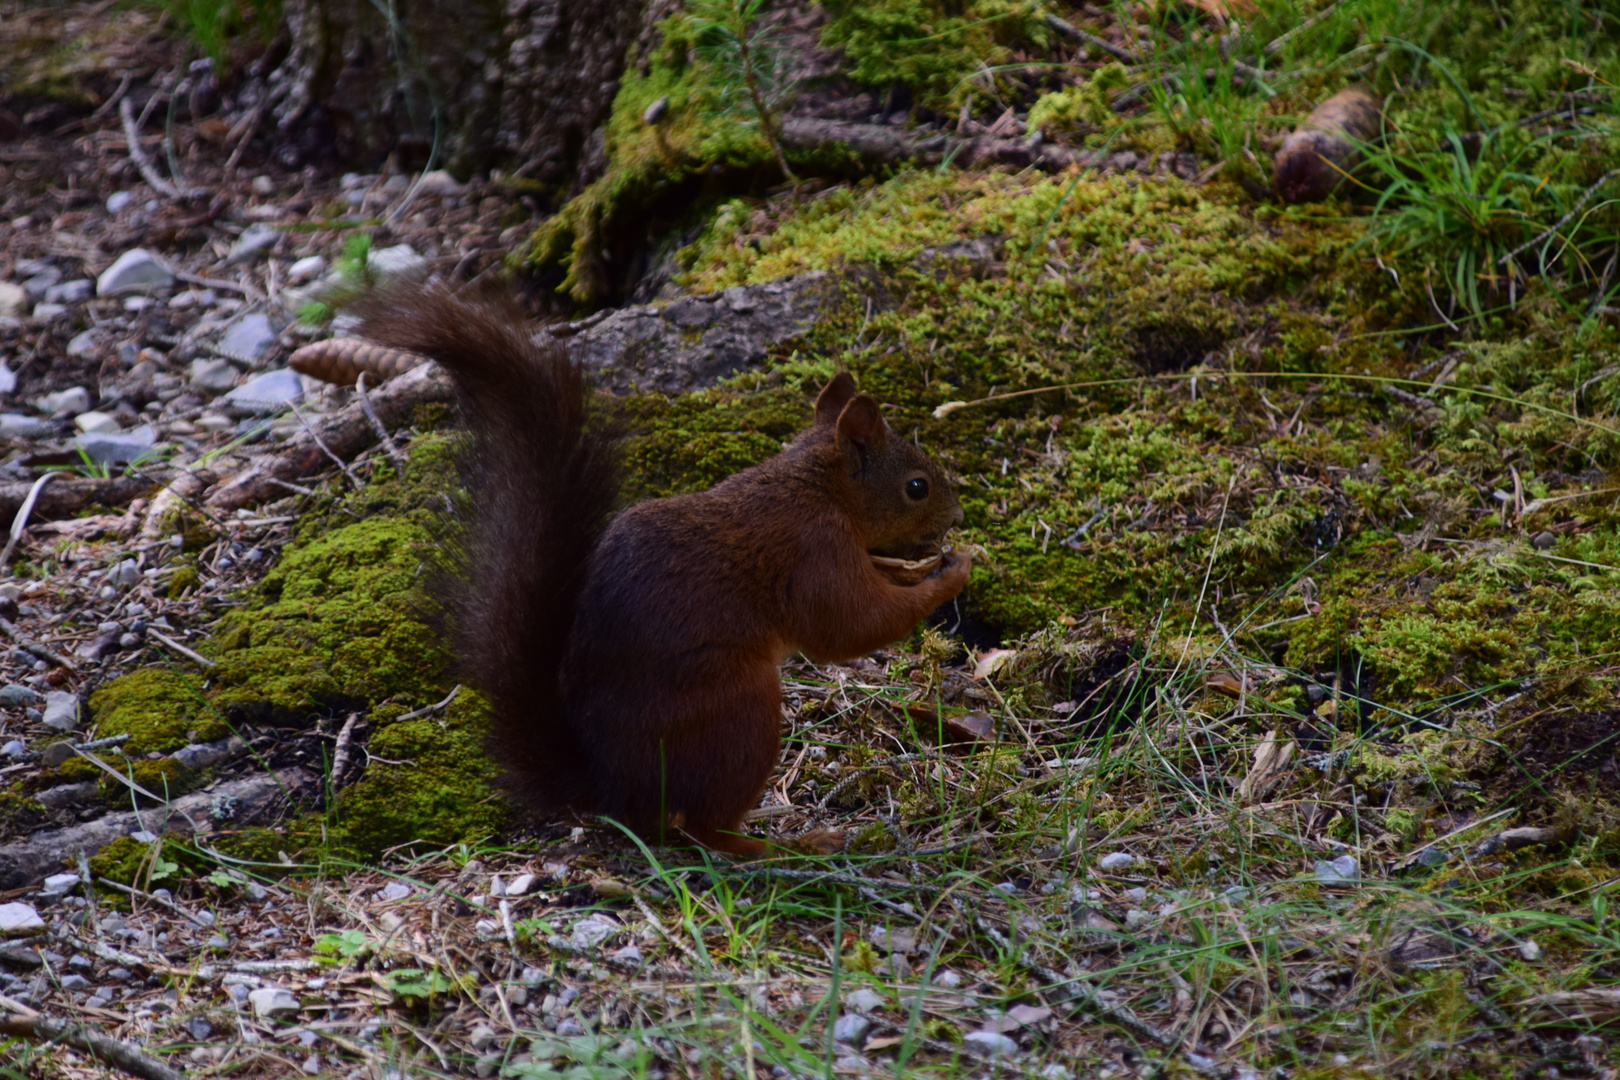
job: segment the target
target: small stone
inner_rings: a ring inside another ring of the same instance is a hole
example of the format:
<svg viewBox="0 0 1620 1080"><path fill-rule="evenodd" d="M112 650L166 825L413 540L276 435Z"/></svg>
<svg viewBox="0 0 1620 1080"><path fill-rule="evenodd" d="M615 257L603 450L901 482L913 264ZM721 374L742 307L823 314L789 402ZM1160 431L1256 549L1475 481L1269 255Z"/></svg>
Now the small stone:
<svg viewBox="0 0 1620 1080"><path fill-rule="evenodd" d="M0 688L0 706L9 707L18 707L37 706L43 703L44 699L38 692L27 686L16 683L12 683Z"/></svg>
<svg viewBox="0 0 1620 1080"><path fill-rule="evenodd" d="M1314 869L1317 880L1325 884L1340 884L1355 881L1359 875L1359 864L1353 856L1344 855L1331 860L1319 860L1315 862Z"/></svg>
<svg viewBox="0 0 1620 1080"><path fill-rule="evenodd" d="M117 191L108 196L105 202L105 206L108 213L116 215L129 206L133 199L132 193L125 191Z"/></svg>
<svg viewBox="0 0 1620 1080"><path fill-rule="evenodd" d="M1526 939L1518 944L1518 953L1525 962L1535 962L1541 957L1542 951L1538 943L1532 939Z"/></svg>
<svg viewBox="0 0 1620 1080"><path fill-rule="evenodd" d="M220 394L234 387L237 377L237 370L225 360L214 358L198 358L190 364L189 381L193 388L211 394Z"/></svg>
<svg viewBox="0 0 1620 1080"><path fill-rule="evenodd" d="M75 426L79 431L89 433L107 433L120 431L121 427L116 417L108 413L93 410L80 413L75 419Z"/></svg>
<svg viewBox="0 0 1620 1080"><path fill-rule="evenodd" d="M866 1017L856 1013L845 1013L835 1022L833 1034L836 1042L858 1048L863 1044L871 1023Z"/></svg>
<svg viewBox="0 0 1620 1080"><path fill-rule="evenodd" d="M623 927L618 922L605 915L593 913L574 925L571 932L571 942L576 949L588 949L593 948L620 931Z"/></svg>
<svg viewBox="0 0 1620 1080"><path fill-rule="evenodd" d="M484 1051L496 1044L498 1038L496 1032L486 1025L478 1025L473 1028L469 1036L470 1044L475 1051Z"/></svg>
<svg viewBox="0 0 1620 1080"><path fill-rule="evenodd" d="M503 1060L500 1054L482 1056L476 1059L474 1065L475 1076L481 1080L487 1080L495 1075Z"/></svg>
<svg viewBox="0 0 1620 1080"><path fill-rule="evenodd" d="M32 905L19 902L0 904L0 937L18 937L44 932L45 923Z"/></svg>
<svg viewBox="0 0 1620 1080"><path fill-rule="evenodd" d="M161 304L160 300L146 296L134 296L124 300L123 307L126 312L136 313Z"/></svg>
<svg viewBox="0 0 1620 1080"><path fill-rule="evenodd" d="M139 567L134 559L127 559L120 562L109 571L108 580L113 584L120 587L129 587L138 583L142 576ZM121 629L115 625L111 629Z"/></svg>
<svg viewBox="0 0 1620 1080"><path fill-rule="evenodd" d="M42 754L42 763L49 768L57 768L74 756L74 750L71 742L59 741L48 745Z"/></svg>
<svg viewBox="0 0 1620 1080"><path fill-rule="evenodd" d="M1132 908L1125 911L1125 925L1128 930L1135 931L1153 920L1153 916L1148 912L1140 909Z"/></svg>
<svg viewBox="0 0 1620 1080"><path fill-rule="evenodd" d="M127 969L119 966L115 966L107 971L105 977L112 981L121 982L128 981L131 977L131 972Z"/></svg>
<svg viewBox="0 0 1620 1080"><path fill-rule="evenodd" d="M255 1016L262 1018L269 1018L296 1014L301 1008L301 1003L298 998L288 990L277 987L261 987L250 992L246 998Z"/></svg>
<svg viewBox="0 0 1620 1080"><path fill-rule="evenodd" d="M36 400L35 404L41 411L54 416L76 416L90 409L91 399L88 390L81 386L75 386L48 394Z"/></svg>
<svg viewBox="0 0 1620 1080"><path fill-rule="evenodd" d="M98 344L99 333L94 327L81 332L70 339L65 349L66 355L73 358L79 358L85 356L94 350Z"/></svg>
<svg viewBox="0 0 1620 1080"><path fill-rule="evenodd" d="M901 929L893 929L886 927L874 927L869 933L868 938L874 946L886 952L895 953L910 954L916 950L916 931Z"/></svg>
<svg viewBox="0 0 1620 1080"><path fill-rule="evenodd" d="M1003 1033L985 1030L970 1033L963 1038L964 1046L987 1057L1008 1056L1016 1055L1018 1051L1018 1043Z"/></svg>
<svg viewBox="0 0 1620 1080"><path fill-rule="evenodd" d="M68 308L63 304L52 302L42 302L34 307L32 318L40 322L49 322L64 316L68 313Z"/></svg>
<svg viewBox="0 0 1620 1080"><path fill-rule="evenodd" d="M47 289L43 298L46 304L69 305L89 300L95 293L95 282L89 279L75 279ZM40 317L36 308L35 317Z"/></svg>
<svg viewBox="0 0 1620 1080"><path fill-rule="evenodd" d="M79 701L75 694L64 691L54 691L47 694L43 720L44 725L58 731L65 732L74 730L79 724Z"/></svg>
<svg viewBox="0 0 1620 1080"><path fill-rule="evenodd" d="M84 432L75 437L74 444L93 461L102 465L122 464L138 460L157 445L157 429L149 423L128 431L112 432Z"/></svg>
<svg viewBox="0 0 1620 1080"><path fill-rule="evenodd" d="M405 899L411 892L410 887L401 881L392 881L375 893L377 899L386 902L393 902Z"/></svg>
<svg viewBox="0 0 1620 1080"><path fill-rule="evenodd" d="M665 118L669 109L669 100L667 96L662 96L650 104L644 111L642 119L646 125L655 125Z"/></svg>
<svg viewBox="0 0 1620 1080"><path fill-rule="evenodd" d="M302 379L298 373L290 369L279 369L255 376L226 393L225 400L235 407L260 413L276 411L300 400L303 394Z"/></svg>
<svg viewBox="0 0 1620 1080"><path fill-rule="evenodd" d="M253 313L242 318L232 325L219 342L219 351L231 357L254 363L267 355L276 344L277 336L268 316L262 313Z"/></svg>
<svg viewBox="0 0 1620 1080"><path fill-rule="evenodd" d="M14 413L0 413L0 439L30 439L47 437L55 431L54 426L47 421L37 417Z"/></svg>
<svg viewBox="0 0 1620 1080"><path fill-rule="evenodd" d="M69 873L64 873L49 876L43 881L42 894L49 897L57 897L66 895L79 885L80 879L79 874Z"/></svg>
<svg viewBox="0 0 1620 1080"><path fill-rule="evenodd" d="M526 965L520 976L520 981L527 987L531 989L537 988L545 981L546 973L542 969Z"/></svg>
<svg viewBox="0 0 1620 1080"><path fill-rule="evenodd" d="M257 903L265 901L268 896L268 892L262 885L255 881L250 880L242 885L243 896L248 902Z"/></svg>
<svg viewBox="0 0 1620 1080"><path fill-rule="evenodd" d="M134 248L124 253L96 279L96 295L107 296L128 292L153 291L171 286L174 281L173 274L149 252L141 248Z"/></svg>
<svg viewBox="0 0 1620 1080"><path fill-rule="evenodd" d="M261 174L254 177L251 182L251 189L254 194L261 197L267 197L275 193L275 183L271 175Z"/></svg>
<svg viewBox="0 0 1620 1080"><path fill-rule="evenodd" d="M280 239L281 231L263 224L253 224L247 227L233 245L227 255L225 262L227 266L250 262L265 255L272 246Z"/></svg>
<svg viewBox="0 0 1620 1080"><path fill-rule="evenodd" d="M228 760L243 748L244 744L232 737L213 742L200 744L190 744L172 753L171 758L186 767L195 770L208 768Z"/></svg>
<svg viewBox="0 0 1620 1080"><path fill-rule="evenodd" d="M370 252L368 266L372 273L380 278L387 278L402 275L409 275L426 267L427 260L406 243Z"/></svg>
<svg viewBox="0 0 1620 1080"><path fill-rule="evenodd" d="M37 303L46 298L47 290L61 281L62 275L61 271L54 267L46 267L22 283L30 304Z"/></svg>
<svg viewBox="0 0 1620 1080"><path fill-rule="evenodd" d="M0 317L20 317L27 308L29 298L26 288L9 282L0 282Z"/></svg>
<svg viewBox="0 0 1620 1080"><path fill-rule="evenodd" d="M460 184L448 171L440 169L424 173L418 181L418 190L421 194L445 197L449 197L461 194L464 190L464 185Z"/></svg>
<svg viewBox="0 0 1620 1080"><path fill-rule="evenodd" d="M640 966L643 962L644 958L639 948L634 945L627 945L609 954L609 958L627 967Z"/></svg>
<svg viewBox="0 0 1620 1080"><path fill-rule="evenodd" d="M301 1070L306 1074L312 1076L316 1076L320 1074L323 1068L321 1059L319 1054L312 1053L306 1061L302 1064Z"/></svg>
<svg viewBox="0 0 1620 1080"><path fill-rule="evenodd" d="M11 740L0 747L0 754L8 757L15 758L19 757L27 753L27 749L26 744L19 740Z"/></svg>
<svg viewBox="0 0 1620 1080"><path fill-rule="evenodd" d="M1552 549L1556 545L1557 539L1556 535L1548 531L1541 531L1534 535L1531 540L1532 545L1537 549L1544 551Z"/></svg>
<svg viewBox="0 0 1620 1080"><path fill-rule="evenodd" d="M231 417L217 413L209 413L198 418L192 425L194 430L211 431L222 431L234 428L237 424ZM178 425L171 425L172 428Z"/></svg>
<svg viewBox="0 0 1620 1080"><path fill-rule="evenodd" d="M91 985L89 980L81 974L69 974L60 979L60 988L71 991L88 989Z"/></svg>
<svg viewBox="0 0 1620 1080"><path fill-rule="evenodd" d="M885 1000L883 996L868 988L861 988L845 996L845 1001L849 1008L856 1012L864 1015L883 1006Z"/></svg>
<svg viewBox="0 0 1620 1080"><path fill-rule="evenodd" d="M322 255L311 255L296 260L289 269L288 273L290 281L294 284L301 284L318 277L326 271L327 261Z"/></svg>
<svg viewBox="0 0 1620 1080"><path fill-rule="evenodd" d="M932 981L934 985L950 988L961 986L962 976L957 972L948 968L937 971L934 975Z"/></svg>
<svg viewBox="0 0 1620 1080"><path fill-rule="evenodd" d="M559 1036L576 1038L585 1036L589 1033L582 1023L575 1017L567 1017L558 1023L556 1032Z"/></svg>
<svg viewBox="0 0 1620 1080"><path fill-rule="evenodd" d="M1097 868L1106 872L1115 872L1134 868L1138 863L1137 856L1123 852L1113 852L1105 855L1098 859L1096 864Z"/></svg>
<svg viewBox="0 0 1620 1080"><path fill-rule="evenodd" d="M527 895L534 887L538 880L535 875L527 873L516 875L505 887L505 896L514 897Z"/></svg>

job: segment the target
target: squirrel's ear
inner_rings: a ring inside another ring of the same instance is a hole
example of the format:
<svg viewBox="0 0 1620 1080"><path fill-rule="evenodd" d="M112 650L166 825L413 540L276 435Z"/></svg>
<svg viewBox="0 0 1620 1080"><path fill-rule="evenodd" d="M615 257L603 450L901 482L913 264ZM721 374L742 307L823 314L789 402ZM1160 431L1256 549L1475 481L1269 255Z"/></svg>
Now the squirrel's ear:
<svg viewBox="0 0 1620 1080"><path fill-rule="evenodd" d="M856 394L856 387L852 376L847 372L838 372L820 393L816 404L815 421L818 426L830 425L836 422L844 408Z"/></svg>
<svg viewBox="0 0 1620 1080"><path fill-rule="evenodd" d="M868 394L858 394L850 400L838 416L836 428L838 443L848 456L853 449L853 457L864 464L868 455L881 452L887 436L887 428L877 404Z"/></svg>

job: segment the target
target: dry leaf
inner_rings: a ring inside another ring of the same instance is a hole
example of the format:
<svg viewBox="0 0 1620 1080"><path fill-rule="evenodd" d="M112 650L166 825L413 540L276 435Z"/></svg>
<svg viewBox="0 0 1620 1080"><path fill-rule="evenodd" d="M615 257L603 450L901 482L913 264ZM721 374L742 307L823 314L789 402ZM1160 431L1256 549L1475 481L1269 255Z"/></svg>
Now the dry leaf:
<svg viewBox="0 0 1620 1080"><path fill-rule="evenodd" d="M1241 698L1246 690L1243 680L1229 672L1218 672L1208 677L1206 681L1206 688L1219 692L1233 698Z"/></svg>
<svg viewBox="0 0 1620 1080"><path fill-rule="evenodd" d="M1286 739L1274 730L1255 748L1253 765L1240 786L1238 794L1241 803L1250 803L1262 799L1282 778L1296 750L1296 745L1292 739Z"/></svg>
<svg viewBox="0 0 1620 1080"><path fill-rule="evenodd" d="M981 712L942 713L926 702L915 702L907 705L906 710L917 730L923 735L938 738L942 737L945 743L970 743L993 738L994 721L988 714Z"/></svg>
<svg viewBox="0 0 1620 1080"><path fill-rule="evenodd" d="M990 649L981 654L975 664L973 676L974 680L981 680L988 677L1017 658L1018 654L1016 650L1000 649Z"/></svg>

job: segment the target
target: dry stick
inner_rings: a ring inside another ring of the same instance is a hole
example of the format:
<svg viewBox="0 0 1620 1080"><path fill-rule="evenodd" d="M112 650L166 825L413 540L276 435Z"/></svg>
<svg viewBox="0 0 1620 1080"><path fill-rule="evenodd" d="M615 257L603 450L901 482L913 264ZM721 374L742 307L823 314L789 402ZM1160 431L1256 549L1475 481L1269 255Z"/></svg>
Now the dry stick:
<svg viewBox="0 0 1620 1080"><path fill-rule="evenodd" d="M215 662L200 654L158 631L149 627L146 631L148 635L154 637L167 647L205 668L213 668L217 666Z"/></svg>
<svg viewBox="0 0 1620 1080"><path fill-rule="evenodd" d="M1062 34L1104 51L1127 64L1138 65L1142 63L1141 59L1130 51L1080 29L1053 14L1047 14L1044 20L1048 26Z"/></svg>
<svg viewBox="0 0 1620 1080"><path fill-rule="evenodd" d="M438 702L415 710L397 717L396 721L410 720L442 710L454 701L462 687L459 683L445 698Z"/></svg>
<svg viewBox="0 0 1620 1080"><path fill-rule="evenodd" d="M364 486L348 464L336 455L321 438L296 405L291 405L292 410L320 450L341 469L353 485L356 491L363 490Z"/></svg>
<svg viewBox="0 0 1620 1080"><path fill-rule="evenodd" d="M263 107L261 103L253 107L246 116L235 125L227 135L226 142L237 140L235 146L224 167L226 177L234 175L235 168L242 154L256 132L263 114Z"/></svg>
<svg viewBox="0 0 1620 1080"><path fill-rule="evenodd" d="M260 300L265 299L257 290L248 284L208 278L203 276L180 271L176 271L172 273L176 279L189 284L197 285L207 288L221 289L240 293L254 300Z"/></svg>
<svg viewBox="0 0 1620 1080"><path fill-rule="evenodd" d="M96 884L122 892L130 897L136 897L156 903L179 915L201 928L214 930L214 923L192 913L172 901L151 893L125 885L104 877L97 877Z"/></svg>
<svg viewBox="0 0 1620 1080"><path fill-rule="evenodd" d="M27 522L39 496L46 484L60 474L52 471L45 473L37 479L29 491L17 513L11 526L9 539L0 555L0 569L7 565L26 528Z"/></svg>
<svg viewBox="0 0 1620 1080"><path fill-rule="evenodd" d="M349 764L350 754L353 732L361 714L353 711L346 720L338 735L334 746L329 783L334 791L341 785L341 779Z"/></svg>
<svg viewBox="0 0 1620 1080"><path fill-rule="evenodd" d="M363 410L390 459L394 462L401 475L405 472L407 461L406 455L396 445L375 410L366 389L365 382L366 372L361 371L356 380L356 390L362 405Z"/></svg>
<svg viewBox="0 0 1620 1080"><path fill-rule="evenodd" d="M29 1010L21 1011L20 1003L0 997L0 1007L13 1014L0 1016L0 1034L60 1044L85 1053L104 1063L143 1080L186 1080L186 1075L153 1058L148 1057L129 1045L118 1041L87 1026L49 1018Z"/></svg>
<svg viewBox="0 0 1620 1080"><path fill-rule="evenodd" d="M1607 182L1620 174L1620 169L1612 169L1601 176L1594 184L1589 187L1574 207L1550 227L1534 238L1503 256L1497 261L1497 265L1504 265L1519 254L1552 236L1573 219Z"/></svg>
<svg viewBox="0 0 1620 1080"><path fill-rule="evenodd" d="M151 160L140 146L140 135L130 100L126 97L119 102L119 108L130 156L144 179L155 191L173 201L180 201L208 193L204 189L192 189L182 191L159 175Z"/></svg>
<svg viewBox="0 0 1620 1080"><path fill-rule="evenodd" d="M48 663L65 669L73 673L78 673L77 665L66 657L55 652L46 646L28 637L8 619L0 617L0 630L17 642L21 648Z"/></svg>

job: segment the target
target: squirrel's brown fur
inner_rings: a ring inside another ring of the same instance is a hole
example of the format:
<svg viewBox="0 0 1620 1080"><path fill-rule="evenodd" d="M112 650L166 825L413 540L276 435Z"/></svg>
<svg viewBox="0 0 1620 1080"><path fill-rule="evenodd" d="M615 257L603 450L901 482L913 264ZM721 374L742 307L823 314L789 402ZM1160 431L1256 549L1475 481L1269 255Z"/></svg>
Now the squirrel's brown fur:
<svg viewBox="0 0 1620 1080"><path fill-rule="evenodd" d="M706 846L739 855L759 855L765 845L742 835L744 814L755 806L778 759L781 706L778 665L795 651L818 661L843 661L894 641L966 585L968 559L946 554L939 570L912 585L897 584L872 564L870 554L911 557L932 553L962 513L942 474L920 451L889 431L875 402L839 373L817 400L815 422L779 455L704 492L642 502L613 517L618 491L618 434L589 414L584 373L559 344L534 345L511 301L461 299L440 284L396 289L373 300L361 333L375 341L433 357L455 378L472 438L462 466L474 519L447 600L463 675L495 704L494 750L518 793L534 806L603 813L652 838L677 828Z"/></svg>

